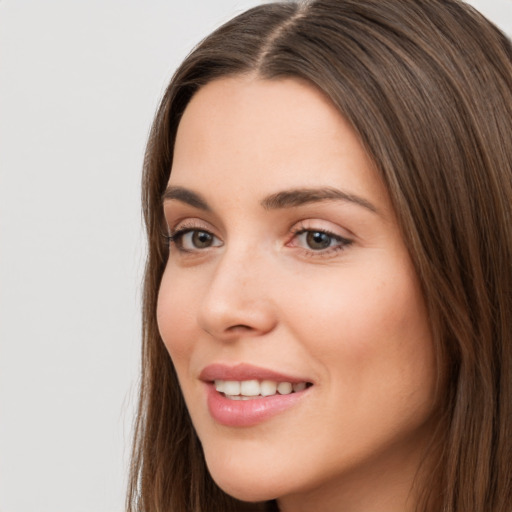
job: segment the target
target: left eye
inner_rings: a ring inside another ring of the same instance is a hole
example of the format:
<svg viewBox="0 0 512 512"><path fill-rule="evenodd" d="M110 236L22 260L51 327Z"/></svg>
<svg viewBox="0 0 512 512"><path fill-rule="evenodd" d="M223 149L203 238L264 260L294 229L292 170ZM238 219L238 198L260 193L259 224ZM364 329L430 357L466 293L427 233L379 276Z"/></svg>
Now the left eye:
<svg viewBox="0 0 512 512"><path fill-rule="evenodd" d="M313 251L320 251L335 247L342 247L349 244L350 241L336 235L324 231L316 230L304 230L296 234L300 246Z"/></svg>

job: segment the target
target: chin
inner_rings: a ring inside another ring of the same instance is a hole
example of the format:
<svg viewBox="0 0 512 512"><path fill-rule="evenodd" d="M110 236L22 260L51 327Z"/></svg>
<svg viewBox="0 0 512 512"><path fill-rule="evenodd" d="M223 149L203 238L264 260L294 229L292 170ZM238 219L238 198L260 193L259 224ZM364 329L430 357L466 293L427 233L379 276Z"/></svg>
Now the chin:
<svg viewBox="0 0 512 512"><path fill-rule="evenodd" d="M263 475L259 472L251 471L247 467L241 468L236 464L234 465L225 460L216 460L210 463L207 458L207 464L210 474L217 485L227 494L241 501L249 502L253 503L266 501L274 499L282 494L281 486L278 478L274 473Z"/></svg>
<svg viewBox="0 0 512 512"><path fill-rule="evenodd" d="M254 489L254 482L238 482L234 485L230 482L219 481L214 479L214 480L219 487L227 494L232 497L244 502L254 503L265 502L276 498L276 496L270 494L268 488L262 489L258 485L258 488Z"/></svg>

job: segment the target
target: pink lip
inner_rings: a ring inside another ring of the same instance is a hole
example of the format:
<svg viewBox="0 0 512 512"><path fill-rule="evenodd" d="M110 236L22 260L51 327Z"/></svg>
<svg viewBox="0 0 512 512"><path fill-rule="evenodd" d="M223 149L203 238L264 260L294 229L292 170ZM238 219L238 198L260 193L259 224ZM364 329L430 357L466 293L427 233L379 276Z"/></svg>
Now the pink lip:
<svg viewBox="0 0 512 512"><path fill-rule="evenodd" d="M204 368L200 375L201 380L205 382L208 410L215 421L223 425L233 427L250 427L265 421L295 405L307 395L310 388L306 388L305 390L284 395L277 394L272 396L256 398L249 400L232 400L227 398L222 394L216 391L213 380L271 380L279 382L289 382L294 383L305 382L305 379L289 376L270 370L246 364L239 364L235 366L229 366L221 364L213 364Z"/></svg>
<svg viewBox="0 0 512 512"><path fill-rule="evenodd" d="M308 382L308 380L303 378L287 375L264 368L242 363L232 366L217 363L209 365L202 370L200 374L200 379L206 382L212 382L215 380L233 380L237 381L248 380L271 380L279 382L289 382L291 383Z"/></svg>

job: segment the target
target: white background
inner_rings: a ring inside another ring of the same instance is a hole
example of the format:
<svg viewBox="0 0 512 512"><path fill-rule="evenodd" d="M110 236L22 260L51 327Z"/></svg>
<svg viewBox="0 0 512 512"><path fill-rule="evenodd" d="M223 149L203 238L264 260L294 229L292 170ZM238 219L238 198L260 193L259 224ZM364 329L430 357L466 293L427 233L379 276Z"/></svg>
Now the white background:
<svg viewBox="0 0 512 512"><path fill-rule="evenodd" d="M0 512L122 512L138 377L140 284L142 278L144 247L139 197L140 172L145 144L152 117L171 74L193 45L217 26L245 8L262 2L251 0L0 0ZM474 4L512 35L512 0L474 0Z"/></svg>

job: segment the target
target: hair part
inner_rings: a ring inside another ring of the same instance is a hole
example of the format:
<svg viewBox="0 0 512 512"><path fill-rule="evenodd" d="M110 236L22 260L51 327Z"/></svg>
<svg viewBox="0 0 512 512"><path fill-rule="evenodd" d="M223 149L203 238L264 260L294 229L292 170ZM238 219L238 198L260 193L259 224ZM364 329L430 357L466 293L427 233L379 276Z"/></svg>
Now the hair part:
<svg viewBox="0 0 512 512"><path fill-rule="evenodd" d="M161 195L169 180L175 136L182 115L194 93L204 85L222 77L247 74L263 79L295 78L308 81L326 94L357 133L388 190L425 297L438 360L440 420L418 481L423 491L417 511L468 512L507 512L512 501L512 352L510 314L512 307L512 47L508 39L479 13L459 0L319 0L306 3L277 3L258 6L231 20L203 41L177 70L162 100L152 128L145 157L143 183L143 208L148 237L148 250L143 299L143 346L141 387L127 505L128 512L187 512L259 510L268 505L243 504L222 492L209 476L198 440L189 417L171 360L158 333L156 318L157 294L168 254L161 230Z"/></svg>

